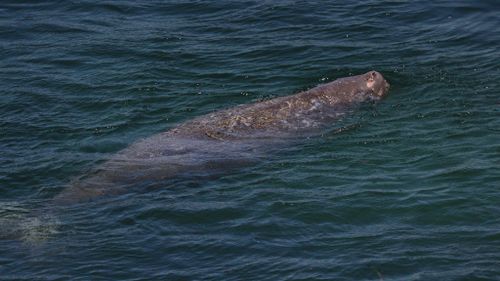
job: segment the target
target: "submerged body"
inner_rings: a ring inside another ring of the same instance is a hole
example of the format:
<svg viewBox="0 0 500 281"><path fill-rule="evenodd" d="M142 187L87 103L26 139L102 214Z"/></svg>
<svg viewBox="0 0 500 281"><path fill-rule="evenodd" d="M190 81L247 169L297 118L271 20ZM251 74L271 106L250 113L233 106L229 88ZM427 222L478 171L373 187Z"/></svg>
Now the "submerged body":
<svg viewBox="0 0 500 281"><path fill-rule="evenodd" d="M297 94L250 104L246 104L205 115L183 123L170 130L139 141L118 153L91 174L74 182L56 197L56 201L69 203L87 200L105 194L120 192L139 182L155 182L183 175L211 174L244 164L256 159L271 146L283 143L293 137L313 133L332 124L358 105L366 101L381 99L388 91L389 85L380 73L371 71L366 74L338 79L334 81Z"/></svg>

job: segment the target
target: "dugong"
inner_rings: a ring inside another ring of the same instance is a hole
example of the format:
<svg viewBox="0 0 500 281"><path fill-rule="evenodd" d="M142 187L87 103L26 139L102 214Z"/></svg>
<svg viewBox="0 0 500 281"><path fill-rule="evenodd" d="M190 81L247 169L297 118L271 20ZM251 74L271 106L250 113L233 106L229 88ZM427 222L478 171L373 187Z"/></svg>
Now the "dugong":
<svg viewBox="0 0 500 281"><path fill-rule="evenodd" d="M89 174L71 182L54 200L59 203L69 203L86 201L103 195L123 192L138 184L153 183L181 176L215 173L253 161L259 153L265 153L271 147L279 147L285 145L290 139L313 134L333 124L365 101L378 101L386 95L390 85L378 71L371 71L364 74L339 79L296 94L238 106L210 113L180 124L169 130L138 141L114 155Z"/></svg>

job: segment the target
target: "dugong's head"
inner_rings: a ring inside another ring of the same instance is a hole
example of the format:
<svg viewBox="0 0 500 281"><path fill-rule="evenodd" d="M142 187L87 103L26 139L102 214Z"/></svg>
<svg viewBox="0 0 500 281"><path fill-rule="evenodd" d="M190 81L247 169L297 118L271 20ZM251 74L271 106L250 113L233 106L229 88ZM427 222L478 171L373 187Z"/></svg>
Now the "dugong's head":
<svg viewBox="0 0 500 281"><path fill-rule="evenodd" d="M328 84L325 84L327 90L323 92L334 96L335 95L346 103L349 104L355 104L367 101L377 101L383 98L388 92L390 85L378 71L370 71L364 74L353 76L338 79Z"/></svg>
<svg viewBox="0 0 500 281"><path fill-rule="evenodd" d="M375 71L371 71L359 76L358 77L360 86L365 93L369 99L378 100L384 97L387 93L389 89L390 85L379 72Z"/></svg>

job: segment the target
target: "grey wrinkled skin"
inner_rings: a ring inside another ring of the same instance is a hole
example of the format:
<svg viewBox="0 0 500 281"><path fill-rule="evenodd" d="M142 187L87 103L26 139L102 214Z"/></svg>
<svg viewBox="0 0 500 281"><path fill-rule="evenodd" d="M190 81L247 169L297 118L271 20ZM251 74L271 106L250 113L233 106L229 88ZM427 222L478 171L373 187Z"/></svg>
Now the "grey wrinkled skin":
<svg viewBox="0 0 500 281"><path fill-rule="evenodd" d="M118 153L89 175L74 181L54 199L59 203L72 203L85 201L102 195L120 193L139 183L152 183L181 176L209 175L245 165L262 157L269 147L278 147L294 137L317 133L319 129L327 127L344 116L351 110L365 101L378 101L386 95L390 86L380 73L373 71L364 74L339 79L293 95L271 99L266 101L242 105L201 116L181 124L170 130L136 142Z"/></svg>

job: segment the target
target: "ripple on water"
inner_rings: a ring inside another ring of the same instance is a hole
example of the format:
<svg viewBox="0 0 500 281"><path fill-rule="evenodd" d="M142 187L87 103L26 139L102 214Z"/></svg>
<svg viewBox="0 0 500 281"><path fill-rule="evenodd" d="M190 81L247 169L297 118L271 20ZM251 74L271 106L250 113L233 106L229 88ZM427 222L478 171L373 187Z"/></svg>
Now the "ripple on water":
<svg viewBox="0 0 500 281"><path fill-rule="evenodd" d="M427 4L399 1L338 2L312 1L261 2L243 1L101 2L63 2L3 1L0 12L0 93L0 276L15 279L80 279L87 275L97 279L243 280L323 279L348 280L429 280L452 279L492 280L498 277L498 216L499 197L498 92L498 3L487 1L437 1ZM378 105L364 107L321 136L310 138L264 156L258 163L216 178L193 178L157 183L161 185L71 206L55 206L49 201L69 183L132 142L165 130L194 117L226 107L294 93L340 77L362 73L372 69L380 70L392 85L390 95Z"/></svg>

